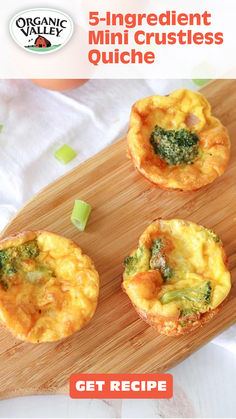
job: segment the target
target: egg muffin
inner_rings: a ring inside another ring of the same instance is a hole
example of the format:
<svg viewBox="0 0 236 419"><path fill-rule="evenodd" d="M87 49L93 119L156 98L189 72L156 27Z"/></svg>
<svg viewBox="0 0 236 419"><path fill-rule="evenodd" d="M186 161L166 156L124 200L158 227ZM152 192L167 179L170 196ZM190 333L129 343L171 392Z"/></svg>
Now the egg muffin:
<svg viewBox="0 0 236 419"><path fill-rule="evenodd" d="M167 96L152 96L140 100L133 105L130 120L130 126L127 134L128 148L131 157L137 170L153 183L164 189L171 190L194 191L212 182L226 170L230 155L230 139L227 131L220 121L211 115L211 107L207 100L202 94L184 89L179 89Z"/></svg>
<svg viewBox="0 0 236 419"><path fill-rule="evenodd" d="M18 339L34 343L54 341L67 337L82 328L93 316L96 308L99 290L99 276L91 259L82 253L81 249L73 241L61 236L46 231L22 232L0 241L0 322Z"/></svg>
<svg viewBox="0 0 236 419"><path fill-rule="evenodd" d="M122 286L140 316L160 333L171 336L184 334L198 327L213 317L221 308L231 289L231 278L227 266L227 260L221 240L214 232L192 222L178 219L167 220L157 219L144 231L139 240L138 247L131 252L130 256L126 258L124 263L125 267Z"/></svg>

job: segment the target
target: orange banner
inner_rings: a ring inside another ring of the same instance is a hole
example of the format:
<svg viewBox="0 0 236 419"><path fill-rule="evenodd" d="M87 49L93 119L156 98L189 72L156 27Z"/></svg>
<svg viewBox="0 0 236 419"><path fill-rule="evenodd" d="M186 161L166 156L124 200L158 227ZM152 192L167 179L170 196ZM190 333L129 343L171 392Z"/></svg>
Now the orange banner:
<svg viewBox="0 0 236 419"><path fill-rule="evenodd" d="M167 399L173 397L173 378L171 374L72 374L70 377L70 397L76 399Z"/></svg>

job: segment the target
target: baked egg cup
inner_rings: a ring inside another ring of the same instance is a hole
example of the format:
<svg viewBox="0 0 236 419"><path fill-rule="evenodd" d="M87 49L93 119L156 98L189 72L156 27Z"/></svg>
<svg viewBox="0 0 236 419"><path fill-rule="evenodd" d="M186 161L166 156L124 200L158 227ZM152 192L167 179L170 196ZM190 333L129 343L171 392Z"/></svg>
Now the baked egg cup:
<svg viewBox="0 0 236 419"><path fill-rule="evenodd" d="M226 300L231 288L231 277L227 267L227 258L221 240L214 232L192 222L179 219L165 220L157 219L148 227L140 237L138 245L124 261L125 269L123 276L122 287L127 294L139 315L156 330L163 335L175 336L187 333L200 326L215 316Z"/></svg>
<svg viewBox="0 0 236 419"><path fill-rule="evenodd" d="M184 89L179 89L167 96L154 95L140 100L133 105L130 117L130 126L127 134L128 150L136 169L150 181L161 188L169 190L179 190L189 192L194 191L212 182L226 170L230 155L230 140L227 130L218 119L212 116L210 104L202 94Z"/></svg>
<svg viewBox="0 0 236 419"><path fill-rule="evenodd" d="M92 261L88 256L83 254L78 245L71 240L53 233L45 231L38 231L32 232L28 231L16 234L0 241L0 321L17 339L34 343L56 341L64 338L81 329L93 317L97 304L99 289L99 276Z"/></svg>

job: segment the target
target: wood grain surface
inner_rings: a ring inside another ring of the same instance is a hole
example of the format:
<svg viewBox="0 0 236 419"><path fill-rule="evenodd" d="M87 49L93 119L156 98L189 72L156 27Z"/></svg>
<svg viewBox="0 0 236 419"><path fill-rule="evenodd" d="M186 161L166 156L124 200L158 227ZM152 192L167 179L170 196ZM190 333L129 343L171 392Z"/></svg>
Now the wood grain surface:
<svg viewBox="0 0 236 419"><path fill-rule="evenodd" d="M2 235L3 238L11 233L28 229L46 229L66 236L74 240L92 257L100 274L101 283L99 304L94 317L87 327L65 340L53 343L31 344L15 340L4 328L0 328L0 397L4 398L31 394L60 394L68 392L69 377L71 373L131 373L162 372L172 367L236 321L236 292L235 288L236 266L236 210L235 206L236 190L235 184L236 174L236 80L213 81L202 89L212 106L213 112L228 128L232 143L232 154L229 166L225 174L213 183L197 192L186 194L178 192L167 192L157 188L136 172L126 156L126 139L120 140L44 189L28 203L24 207L8 225ZM172 338L159 335L138 317L128 298L121 290L122 261L137 243L138 237L153 219L158 217L189 219L216 231L222 239L227 253L232 274L233 285L229 300L218 315L208 324L186 336ZM93 209L85 232L81 233L71 224L70 217L75 199L81 199L90 203Z"/></svg>

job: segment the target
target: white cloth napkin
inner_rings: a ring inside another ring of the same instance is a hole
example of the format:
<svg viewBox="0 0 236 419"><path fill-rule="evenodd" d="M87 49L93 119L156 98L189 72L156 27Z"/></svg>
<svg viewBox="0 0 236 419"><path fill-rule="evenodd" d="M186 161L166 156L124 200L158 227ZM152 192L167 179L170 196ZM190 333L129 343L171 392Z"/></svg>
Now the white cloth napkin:
<svg viewBox="0 0 236 419"><path fill-rule="evenodd" d="M157 93L166 94L177 88L184 87L192 89L197 88L191 80L91 80L80 88L65 94L44 90L25 80L1 80L0 85L0 123L4 126L0 135L0 231L20 207L37 192L52 181L70 170L125 134L128 124L128 119L131 105L140 98ZM212 341L236 354L236 327L235 325ZM68 144L78 153L76 158L64 167L54 158L54 152L64 143Z"/></svg>

